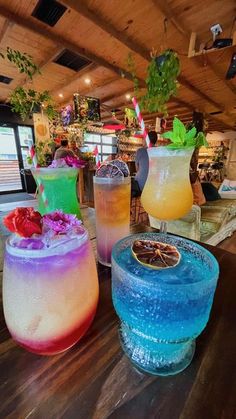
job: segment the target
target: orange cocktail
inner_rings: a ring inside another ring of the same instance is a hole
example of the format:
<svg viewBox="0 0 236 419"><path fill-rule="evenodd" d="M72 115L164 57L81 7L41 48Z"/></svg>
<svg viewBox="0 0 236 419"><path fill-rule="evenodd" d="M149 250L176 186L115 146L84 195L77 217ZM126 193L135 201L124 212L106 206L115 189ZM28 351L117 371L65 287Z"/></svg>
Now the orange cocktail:
<svg viewBox="0 0 236 419"><path fill-rule="evenodd" d="M148 149L149 161L149 171L147 180L142 193L141 200L143 206L147 213L152 216L161 220L168 220L179 219L189 212L193 203L193 196L189 176L190 161L193 150L192 148L182 149L172 149L165 147L157 147Z"/></svg>
<svg viewBox="0 0 236 419"><path fill-rule="evenodd" d="M96 226L97 246L98 258L99 262L110 267L111 261L111 251L114 244L119 240L129 234L130 218L130 192L131 184L130 177L106 178L94 177L94 195L96 215Z"/></svg>

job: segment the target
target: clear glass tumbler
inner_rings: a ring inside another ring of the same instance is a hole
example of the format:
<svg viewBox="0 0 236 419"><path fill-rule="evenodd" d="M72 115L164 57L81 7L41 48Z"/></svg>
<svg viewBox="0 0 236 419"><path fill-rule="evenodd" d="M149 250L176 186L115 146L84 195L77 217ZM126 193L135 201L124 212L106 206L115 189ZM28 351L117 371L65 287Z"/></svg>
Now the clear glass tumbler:
<svg viewBox="0 0 236 419"><path fill-rule="evenodd" d="M94 196L96 215L96 228L97 248L98 258L99 262L107 266L111 266L111 256L112 246L119 240L129 234L130 228L131 177L117 178L101 178L94 176Z"/></svg>
<svg viewBox="0 0 236 419"><path fill-rule="evenodd" d="M112 256L112 295L114 307L121 321L120 332L120 340L124 351L133 363L140 369L152 374L161 375L171 375L180 372L189 365L193 357L195 349L195 339L203 330L208 322L219 273L218 263L211 253L199 245L185 239L178 237L155 233L144 233L127 237L121 240L113 247ZM131 247L136 239L158 241L168 243L177 247L181 255L180 263L176 267L160 270L156 270L143 266L132 256Z"/></svg>

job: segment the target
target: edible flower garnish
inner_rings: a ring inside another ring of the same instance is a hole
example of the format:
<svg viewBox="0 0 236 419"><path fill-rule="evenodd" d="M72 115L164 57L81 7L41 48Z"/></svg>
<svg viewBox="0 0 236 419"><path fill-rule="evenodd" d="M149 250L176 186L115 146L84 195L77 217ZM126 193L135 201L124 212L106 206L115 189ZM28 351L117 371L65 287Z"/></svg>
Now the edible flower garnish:
<svg viewBox="0 0 236 419"><path fill-rule="evenodd" d="M87 163L83 160L76 157L70 156L66 156L66 157L58 159L53 160L51 164L47 167L52 168L65 168L69 167L78 168L84 168L86 164Z"/></svg>
<svg viewBox="0 0 236 419"><path fill-rule="evenodd" d="M80 220L78 220L76 216L72 214L65 214L60 209L42 216L41 216L39 212L34 210L32 207L19 207L9 213L3 220L3 222L10 232L17 234L19 236L27 239L33 236L37 240L39 235L46 238L58 235L64 235L72 233L80 234L84 232L84 229ZM31 239L30 246L34 248L42 246Z"/></svg>
<svg viewBox="0 0 236 419"><path fill-rule="evenodd" d="M58 210L51 213L47 214L42 217L43 219L43 225L44 231L48 231L50 230L57 234L65 234L69 232L73 229L79 229L82 223L80 220L78 220L76 216L71 214L64 214L62 211Z"/></svg>
<svg viewBox="0 0 236 419"><path fill-rule="evenodd" d="M42 234L42 224L41 220L42 218L39 212L35 211L33 207L19 207L12 211L5 217L4 216L3 222L10 232L15 233L22 237L30 237L34 234Z"/></svg>

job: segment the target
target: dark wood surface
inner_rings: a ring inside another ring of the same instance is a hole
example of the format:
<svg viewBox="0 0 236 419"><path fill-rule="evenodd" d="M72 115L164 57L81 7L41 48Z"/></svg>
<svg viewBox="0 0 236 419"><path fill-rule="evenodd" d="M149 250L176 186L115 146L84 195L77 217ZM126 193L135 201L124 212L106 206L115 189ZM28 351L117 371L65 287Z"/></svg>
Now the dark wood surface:
<svg viewBox="0 0 236 419"><path fill-rule="evenodd" d="M1 308L0 319L0 418L29 418L102 419L106 418L117 419L133 418L138 419L156 418L165 419L236 419L236 329L235 325L236 309L236 256L226 251L212 246L203 245L215 255L220 265L220 275L209 323L197 341L196 353L191 364L184 372L172 377L157 377L145 375L136 371L121 350L118 337L118 320L112 305L110 269L99 265L98 269L100 285L100 300L95 321L84 338L70 350L60 355L49 357L37 356L27 352L15 344L7 331ZM135 226L133 232L152 230L146 227Z"/></svg>

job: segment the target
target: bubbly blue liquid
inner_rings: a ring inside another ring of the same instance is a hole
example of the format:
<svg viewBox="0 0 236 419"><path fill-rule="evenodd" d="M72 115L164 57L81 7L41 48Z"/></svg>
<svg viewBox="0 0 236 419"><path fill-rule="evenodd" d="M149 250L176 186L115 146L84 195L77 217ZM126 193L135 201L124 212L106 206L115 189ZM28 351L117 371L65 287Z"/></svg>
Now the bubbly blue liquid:
<svg viewBox="0 0 236 419"><path fill-rule="evenodd" d="M129 242L125 245L117 245L113 252L112 273L112 289L113 303L117 313L122 321L123 335L132 340L132 345L155 352L159 343L166 343L165 351L175 351L175 345L168 346L168 344L180 344L195 339L205 327L209 317L218 275L217 263L213 256L200 247L181 239L179 243L172 243L177 246L181 256L180 263L175 267L162 270L155 270L145 267L138 263L132 255ZM150 237L154 240L158 238Z"/></svg>

